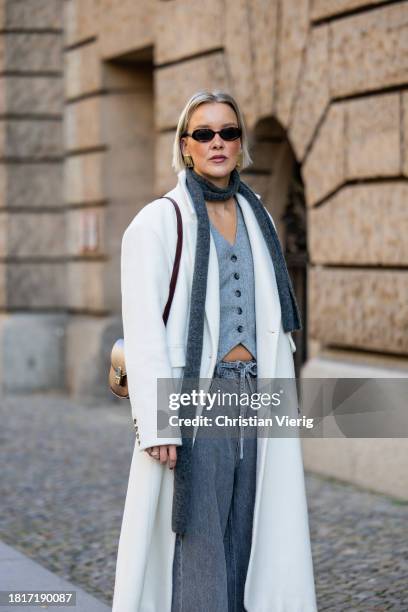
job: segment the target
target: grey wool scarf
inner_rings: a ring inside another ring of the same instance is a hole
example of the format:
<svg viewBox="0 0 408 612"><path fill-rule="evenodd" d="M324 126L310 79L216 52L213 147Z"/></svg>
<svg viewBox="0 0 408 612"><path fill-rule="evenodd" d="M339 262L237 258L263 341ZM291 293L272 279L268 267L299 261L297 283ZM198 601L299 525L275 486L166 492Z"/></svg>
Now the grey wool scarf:
<svg viewBox="0 0 408 612"><path fill-rule="evenodd" d="M226 188L220 188L197 173L191 168L186 168L186 183L194 205L197 217L197 239L192 287L186 358L181 393L191 393L199 381L202 354L204 321L210 242L210 224L205 201L224 201L239 193L248 201L254 213L267 245L274 266L281 307L283 328L285 332L302 329L301 319L293 288L279 240L273 224L262 202L248 185L241 180L238 170L234 169L231 174L229 184ZM183 536L187 531L191 508L190 492L191 488L192 427L181 425L182 445L177 450L177 461L174 474L174 488L172 512L172 530ZM179 414L179 418L189 418L195 416L195 406L181 406Z"/></svg>

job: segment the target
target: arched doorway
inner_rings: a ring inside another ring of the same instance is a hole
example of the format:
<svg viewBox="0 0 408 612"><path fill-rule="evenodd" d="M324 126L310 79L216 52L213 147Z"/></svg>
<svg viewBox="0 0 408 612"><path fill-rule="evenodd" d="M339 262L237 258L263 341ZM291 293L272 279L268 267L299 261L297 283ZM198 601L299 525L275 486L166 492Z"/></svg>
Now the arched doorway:
<svg viewBox="0 0 408 612"><path fill-rule="evenodd" d="M307 358L307 264L308 260L306 227L307 219L303 184L300 165L297 161L285 131L277 120L272 117L267 117L258 121L250 137L250 150L254 164L242 171L242 177L261 197L263 202L273 216L294 288L302 317L303 329L293 334L297 349L294 355L296 377L300 376L300 368Z"/></svg>

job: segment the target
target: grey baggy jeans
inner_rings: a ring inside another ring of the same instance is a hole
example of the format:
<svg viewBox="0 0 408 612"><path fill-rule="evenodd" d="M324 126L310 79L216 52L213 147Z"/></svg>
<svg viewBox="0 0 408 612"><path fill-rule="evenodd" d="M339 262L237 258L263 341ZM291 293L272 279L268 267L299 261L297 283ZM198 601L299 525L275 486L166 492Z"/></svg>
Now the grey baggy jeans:
<svg viewBox="0 0 408 612"><path fill-rule="evenodd" d="M203 425L198 428L192 455L192 513L187 532L182 536L176 535L173 566L173 583L172 612L244 612L244 589L251 548L253 513L256 487L257 431L256 426L243 426L238 423L227 428L214 426L210 430ZM227 394L235 393L237 398L243 393L250 397L251 393L256 392L257 363L255 359L248 361L218 362L208 393L221 391ZM234 402L217 401L207 414L235 417L253 415L254 411L240 400Z"/></svg>

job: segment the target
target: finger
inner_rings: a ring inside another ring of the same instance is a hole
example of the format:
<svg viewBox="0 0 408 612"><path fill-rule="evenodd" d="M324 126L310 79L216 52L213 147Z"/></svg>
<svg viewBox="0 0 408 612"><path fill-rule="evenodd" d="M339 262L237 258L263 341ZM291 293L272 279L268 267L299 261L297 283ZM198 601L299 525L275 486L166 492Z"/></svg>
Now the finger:
<svg viewBox="0 0 408 612"><path fill-rule="evenodd" d="M160 448L159 446L155 446L151 448L153 449L152 450L151 455L154 459L158 460L160 456Z"/></svg>
<svg viewBox="0 0 408 612"><path fill-rule="evenodd" d="M177 461L177 456L176 445L170 445L168 454L169 456L169 467L170 469L174 469L175 466Z"/></svg>
<svg viewBox="0 0 408 612"><path fill-rule="evenodd" d="M167 445L163 445L159 447L160 449L160 462L161 464L165 464L167 462L168 458L168 447Z"/></svg>

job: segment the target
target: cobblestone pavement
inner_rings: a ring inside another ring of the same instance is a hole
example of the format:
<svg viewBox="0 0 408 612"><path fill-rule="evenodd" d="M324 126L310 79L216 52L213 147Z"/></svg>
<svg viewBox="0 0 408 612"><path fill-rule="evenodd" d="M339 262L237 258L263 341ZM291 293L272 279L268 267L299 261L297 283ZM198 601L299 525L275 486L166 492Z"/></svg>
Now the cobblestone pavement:
<svg viewBox="0 0 408 612"><path fill-rule="evenodd" d="M111 606L117 548L134 438L128 401L118 400L99 402L94 400L80 406L63 394L49 393L0 398L0 465L0 539L31 557L52 571L80 586ZM408 611L408 505L377 494L362 491L353 486L307 474L306 479L313 555L319 611L359 612Z"/></svg>

